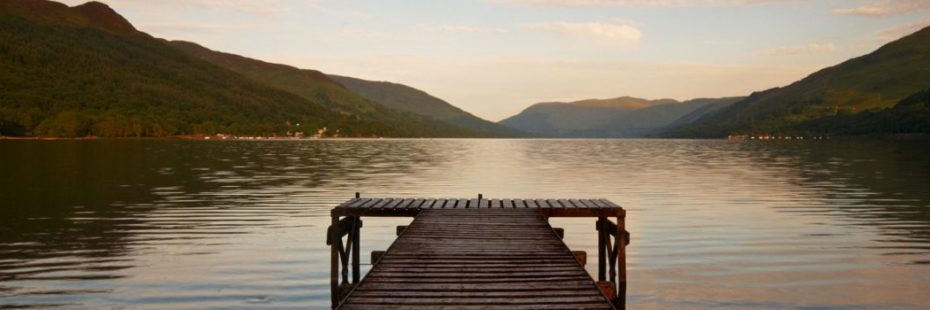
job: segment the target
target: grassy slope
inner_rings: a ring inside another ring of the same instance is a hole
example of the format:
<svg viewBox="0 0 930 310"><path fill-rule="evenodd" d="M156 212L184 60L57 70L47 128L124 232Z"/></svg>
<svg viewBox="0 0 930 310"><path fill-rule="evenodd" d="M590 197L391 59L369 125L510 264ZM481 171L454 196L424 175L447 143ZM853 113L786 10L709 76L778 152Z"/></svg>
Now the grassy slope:
<svg viewBox="0 0 930 310"><path fill-rule="evenodd" d="M884 134L930 134L930 87L907 97L891 108L863 112L858 114L842 113L832 116L809 121L798 125L799 130L810 132L825 133L833 135L861 135Z"/></svg>
<svg viewBox="0 0 930 310"><path fill-rule="evenodd" d="M0 86L0 135L81 136L161 136L221 132L239 134L274 134L296 129L287 124L302 123L302 130L326 127L348 136L471 136L473 132L434 122L386 123L334 108L324 100L313 100L269 86L191 56L143 33L135 31L128 22L104 5L97 3L72 8L52 2L39 0L9 0L0 3Z"/></svg>
<svg viewBox="0 0 930 310"><path fill-rule="evenodd" d="M377 82L342 76L330 75L332 79L354 92L368 99L379 103L391 108L409 112L452 124L492 136L509 137L525 136L528 134L477 117L423 91L405 85L387 82Z"/></svg>
<svg viewBox="0 0 930 310"><path fill-rule="evenodd" d="M621 97L610 99L591 99L572 102L547 102L534 104L518 114L498 122L501 124L513 128L547 136L577 136L579 132L587 132L594 131L604 126L612 119L635 110L644 108L656 104L651 101L645 99L629 97Z"/></svg>
<svg viewBox="0 0 930 310"><path fill-rule="evenodd" d="M677 128L669 132L667 136L694 137L722 137L732 133L795 133L800 131L799 125L818 119L843 113L854 114L870 110L892 107L900 100L930 85L930 40L930 26L904 38L890 43L867 55L849 60L836 66L824 69L788 86L755 93L748 98L718 112L707 115L690 125Z"/></svg>
<svg viewBox="0 0 930 310"><path fill-rule="evenodd" d="M214 51L191 42L173 41L168 44L193 56L243 75L253 80L300 96L306 99L321 103L343 114L351 115L362 122L372 123L398 130L406 130L405 135L420 136L433 136L440 134L451 136L486 136L486 134L476 130L472 130L444 122L433 120L411 113L381 105L349 90L319 71L302 69L280 64L275 64L231 54Z"/></svg>

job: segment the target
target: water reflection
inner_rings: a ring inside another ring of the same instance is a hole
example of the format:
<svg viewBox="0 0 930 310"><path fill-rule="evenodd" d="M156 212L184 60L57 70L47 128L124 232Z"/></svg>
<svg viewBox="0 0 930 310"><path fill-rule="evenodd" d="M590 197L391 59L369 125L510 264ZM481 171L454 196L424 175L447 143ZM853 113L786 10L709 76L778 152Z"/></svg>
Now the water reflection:
<svg viewBox="0 0 930 310"><path fill-rule="evenodd" d="M927 307L922 290L930 281L930 173L929 149L919 141L788 141L732 143L724 141L615 140L391 140L251 141L122 140L114 141L0 141L0 307L104 307L187 308L328 307L328 251L323 240L329 208L359 191L369 196L471 197L480 192L489 197L605 197L629 209L628 226L632 233L629 301L638 308ZM386 248L393 239L393 227L410 221L402 219L366 219L362 252ZM560 219L552 221L566 228L569 247L595 254L593 219Z"/></svg>

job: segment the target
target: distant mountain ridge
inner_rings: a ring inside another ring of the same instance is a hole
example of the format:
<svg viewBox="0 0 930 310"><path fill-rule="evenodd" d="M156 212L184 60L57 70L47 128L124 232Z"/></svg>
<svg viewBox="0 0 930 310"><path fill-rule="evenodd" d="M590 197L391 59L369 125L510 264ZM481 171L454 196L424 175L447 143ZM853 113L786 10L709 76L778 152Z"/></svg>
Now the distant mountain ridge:
<svg viewBox="0 0 930 310"><path fill-rule="evenodd" d="M103 3L91 2L73 7L46 0L5 0L0 2L0 104L0 135L24 136L97 136L114 137L162 136L222 133L250 135L282 135L288 132L304 131L311 135L319 129L328 128L327 135L358 137L485 137L494 135L468 129L408 112L396 110L357 95L318 71L297 69L213 51L192 43L164 41L138 31L124 18Z"/></svg>
<svg viewBox="0 0 930 310"><path fill-rule="evenodd" d="M572 102L548 102L535 104L516 115L501 121L501 124L514 128L546 136L557 137L596 137L601 138L642 137L654 134L683 116L709 105L733 103L738 98L698 99L681 102L671 99L650 100L628 96L609 99L590 99Z"/></svg>
<svg viewBox="0 0 930 310"><path fill-rule="evenodd" d="M214 51L192 42L178 41L172 41L168 44L193 56L260 82L300 96L308 100L319 102L332 109L366 123L382 123L396 128L415 127L419 124L435 124L430 126L443 126L450 130L457 126L430 119L369 100L350 90L320 71L296 68L288 65L276 64L232 54ZM469 131L466 127L455 130L469 132L470 136L481 137L494 135L475 131ZM419 133L428 136L428 132Z"/></svg>
<svg viewBox="0 0 930 310"><path fill-rule="evenodd" d="M835 66L823 69L787 86L753 93L747 98L714 113L708 114L687 124L680 124L663 135L670 137L711 138L725 137L729 134L830 134L826 127L804 125L813 122L823 122L838 116L859 114L868 111L878 111L894 107L901 100L930 87L930 26L885 45L873 52L863 56L851 59Z"/></svg>
<svg viewBox="0 0 930 310"><path fill-rule="evenodd" d="M443 100L418 89L406 85L389 82L370 81L357 78L335 75L328 76L348 89L368 99L398 110L406 111L462 127L471 130L493 136L506 137L514 137L529 136L527 133L492 122L485 120L454 106Z"/></svg>

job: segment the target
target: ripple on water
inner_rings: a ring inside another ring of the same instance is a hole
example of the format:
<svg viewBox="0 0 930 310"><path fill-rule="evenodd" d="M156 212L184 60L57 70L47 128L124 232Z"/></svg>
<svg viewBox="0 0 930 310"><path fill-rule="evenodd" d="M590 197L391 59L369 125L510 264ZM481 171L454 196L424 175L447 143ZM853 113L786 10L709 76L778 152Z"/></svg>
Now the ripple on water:
<svg viewBox="0 0 930 310"><path fill-rule="evenodd" d="M251 141L102 140L98 141L4 141L0 144L0 196L4 201L0 217L0 307L124 308L327 308L329 304L329 250L324 243L330 208L360 191L366 196L493 197L594 197L611 199L627 208L632 241L629 250L629 302L638 308L930 308L922 288L930 284L930 174L929 149L911 141L796 141L788 143L652 140L379 140ZM361 253L385 249L394 239L394 226L410 223L408 218L365 218ZM593 219L552 219L553 225L565 227L568 246L596 255ZM596 262L585 267L596 273Z"/></svg>

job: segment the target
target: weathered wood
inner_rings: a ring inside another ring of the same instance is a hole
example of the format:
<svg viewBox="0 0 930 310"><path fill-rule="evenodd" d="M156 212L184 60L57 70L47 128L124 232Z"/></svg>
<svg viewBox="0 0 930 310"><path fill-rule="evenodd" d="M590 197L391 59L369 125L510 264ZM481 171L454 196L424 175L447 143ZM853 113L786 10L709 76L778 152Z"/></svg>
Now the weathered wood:
<svg viewBox="0 0 930 310"><path fill-rule="evenodd" d="M602 281L598 281L597 284L599 289L603 296L604 296L611 300L615 300L617 297L617 293L614 284L610 282Z"/></svg>
<svg viewBox="0 0 930 310"><path fill-rule="evenodd" d="M342 301L339 309L397 309L470 308L542 309L557 308L584 309L612 309L611 301L604 297L595 282L582 267L587 255L571 252L558 237L539 208L529 208L526 203L506 200L490 200L488 208L472 208L473 201L450 200L453 208L427 209L419 212L415 219L381 257L371 259L377 263L368 274Z"/></svg>
<svg viewBox="0 0 930 310"><path fill-rule="evenodd" d="M336 239L345 236L350 233L353 229L355 218L350 217L346 217L342 219L335 222L329 228L327 232L327 245L332 245Z"/></svg>
<svg viewBox="0 0 930 310"><path fill-rule="evenodd" d="M585 266L587 261L587 253L584 251L572 251L573 254L580 265Z"/></svg>
<svg viewBox="0 0 930 310"><path fill-rule="evenodd" d="M616 257L618 266L619 277L617 285L617 295L610 299L615 301L615 306L621 309L625 309L627 284L626 263L626 257L625 248L629 241L629 232L625 230L625 223L624 218L619 218L618 216L617 221L615 234L617 251Z"/></svg>
<svg viewBox="0 0 930 310"><path fill-rule="evenodd" d="M443 309L447 308L478 309L604 309L625 307L626 279L625 247L629 242L629 235L624 226L625 210L606 199L485 199L480 193L478 199L368 198L356 197L340 204L331 211L333 222L327 233L327 242L331 247L331 285L333 305L346 309L380 308L385 309ZM367 277L360 279L359 257L361 220L363 216L397 216L416 217L412 225L397 227L398 240L386 251L373 251L370 257L373 268ZM562 240L565 230L551 227L546 220L551 217L597 217L598 250L598 284L582 269L587 261L587 252L568 250ZM608 218L617 218L615 224Z"/></svg>
<svg viewBox="0 0 930 310"><path fill-rule="evenodd" d="M564 228L555 227L557 228L553 228L553 230L560 239L564 239Z"/></svg>
<svg viewBox="0 0 930 310"><path fill-rule="evenodd" d="M370 264L373 265L377 264L379 262L386 252L387 251L380 251L376 250L371 252L371 259Z"/></svg>
<svg viewBox="0 0 930 310"><path fill-rule="evenodd" d="M335 227L339 227L339 216L332 216L331 225L327 234L327 243L331 248L331 268L330 272L331 276L330 280L331 284L331 302L334 307L339 304L341 297L341 291L339 285L339 279L338 277L339 273L341 245L341 234L334 231ZM331 236L340 234L339 240L331 240Z"/></svg>

